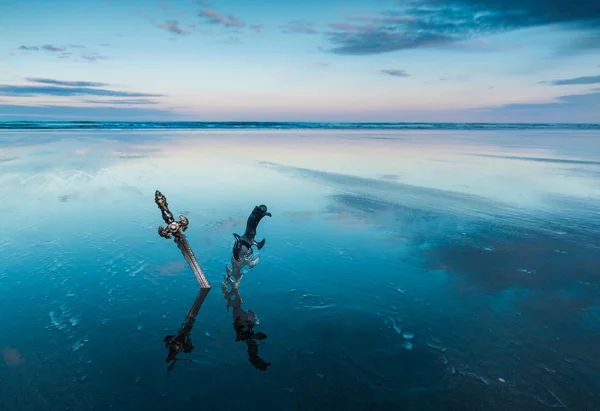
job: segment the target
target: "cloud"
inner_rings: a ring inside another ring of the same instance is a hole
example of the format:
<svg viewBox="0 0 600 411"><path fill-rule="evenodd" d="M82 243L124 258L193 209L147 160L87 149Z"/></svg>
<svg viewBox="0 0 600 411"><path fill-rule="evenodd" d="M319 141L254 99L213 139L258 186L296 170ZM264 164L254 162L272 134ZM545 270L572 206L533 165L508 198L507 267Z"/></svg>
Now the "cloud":
<svg viewBox="0 0 600 411"><path fill-rule="evenodd" d="M166 10L170 9L170 6L169 5L160 3L160 4L157 5L157 8L164 10Z"/></svg>
<svg viewBox="0 0 600 411"><path fill-rule="evenodd" d="M117 107L106 106L102 107L98 106L92 107L67 106L45 105L35 106L13 105L4 105L0 104L0 117L4 120L14 119L19 120L43 120L54 119L67 120L71 119L100 120L123 120L151 118L154 120L158 118L167 119L172 118L173 114L171 111L153 108L139 108Z"/></svg>
<svg viewBox="0 0 600 411"><path fill-rule="evenodd" d="M410 75L403 70L393 69L382 69L381 72L388 75L396 77L410 77Z"/></svg>
<svg viewBox="0 0 600 411"><path fill-rule="evenodd" d="M280 25L279 27L283 33L293 33L314 34L318 32L314 27L314 23L306 21L300 21L296 20L292 21L285 25Z"/></svg>
<svg viewBox="0 0 600 411"><path fill-rule="evenodd" d="M42 84L47 84L59 86L72 87L105 87L110 84L98 82L78 81L65 81L53 79L43 78L35 78L27 77L26 80L30 82Z"/></svg>
<svg viewBox="0 0 600 411"><path fill-rule="evenodd" d="M600 33L600 5L599 1L545 0L449 0L443 2L439 0L398 0L399 7L395 10L381 13L373 17L350 17L348 22L334 23L329 26L333 31L325 33L332 46L329 51L337 54L360 55L382 53L408 49L446 46L480 37L527 28L554 25L560 25L565 29L577 29L580 34L591 33ZM572 47L592 49L600 48L600 37L593 36L582 40L581 44ZM361 24L351 23L359 20Z"/></svg>
<svg viewBox="0 0 600 411"><path fill-rule="evenodd" d="M109 59L105 56L101 55L97 53L92 53L94 54L89 54L81 55L80 58L86 61L91 62L95 62L98 60L104 60Z"/></svg>
<svg viewBox="0 0 600 411"><path fill-rule="evenodd" d="M22 51L34 51L45 50L50 52L54 54L57 58L64 59L72 57L79 58L79 61L94 62L100 60L104 60L108 59L107 57L102 55L98 53L89 53L78 55L76 55L71 52L67 51L67 49L63 47L59 47L47 44L40 47L36 46L29 46L21 45L18 49ZM86 46L80 45L74 44L76 45L69 45L68 48L71 49L86 49ZM100 44L107 47L108 43Z"/></svg>
<svg viewBox="0 0 600 411"><path fill-rule="evenodd" d="M379 22L389 23L394 22L410 22L415 20L415 17L410 16L394 15L386 14L388 15L376 16L356 16L351 20L354 20L374 23Z"/></svg>
<svg viewBox="0 0 600 411"><path fill-rule="evenodd" d="M557 53L558 56L570 56L597 50L600 49L600 33L595 33L587 34L584 32L581 36L562 45L558 48Z"/></svg>
<svg viewBox="0 0 600 411"><path fill-rule="evenodd" d="M176 20L170 20L159 26L159 27L164 29L172 33L179 35L185 35L189 33L189 31L182 29L179 25L178 21Z"/></svg>
<svg viewBox="0 0 600 411"><path fill-rule="evenodd" d="M87 103L93 104L114 105L151 105L159 103L153 100L141 99L113 99L111 100L82 100L82 102Z"/></svg>
<svg viewBox="0 0 600 411"><path fill-rule="evenodd" d="M242 39L240 37L236 36L229 36L224 39L220 41L218 41L218 43L223 44L240 44L242 43Z"/></svg>
<svg viewBox="0 0 600 411"><path fill-rule="evenodd" d="M328 33L329 40L336 46L331 51L337 54L362 55L382 53L406 49L425 47L437 47L450 44L453 40L446 36L429 33L419 33L412 36L400 33L388 32L384 30L374 29L354 34L347 31L341 32L334 32Z"/></svg>
<svg viewBox="0 0 600 411"><path fill-rule="evenodd" d="M491 121L528 122L551 122L558 123L562 122L571 123L575 122L588 123L597 123L600 110L600 89L589 93L559 96L550 102L534 103L524 103L510 104L497 107L491 107L483 109L474 109L473 113L488 114Z"/></svg>
<svg viewBox="0 0 600 411"><path fill-rule="evenodd" d="M52 44L47 44L40 47L44 50L54 52L60 52L65 51L65 48L63 48L51 45Z"/></svg>
<svg viewBox="0 0 600 411"><path fill-rule="evenodd" d="M592 92L592 93L569 95L561 96L557 97L555 102L543 103L523 103L513 104L502 106L505 108L520 110L524 110L544 108L545 109L552 108L559 109L568 108L574 106L585 106L589 108L600 108L600 92Z"/></svg>
<svg viewBox="0 0 600 411"><path fill-rule="evenodd" d="M204 8L197 14L201 17L204 17L209 23L222 25L222 26L230 28L231 27L243 27L247 24L242 20L233 14L229 14L226 16L221 14L213 10Z"/></svg>
<svg viewBox="0 0 600 411"><path fill-rule="evenodd" d="M191 32L183 28L182 28L178 20L168 20L163 23L162 24L156 21L157 20L150 16L148 16L145 12L141 11L137 13L142 16L145 20L149 21L152 25L165 30L173 34L180 36L186 35ZM162 7L158 7L166 10L169 6ZM181 16L181 13L173 13L177 16ZM174 41L174 38L169 38L169 40Z"/></svg>
<svg viewBox="0 0 600 411"><path fill-rule="evenodd" d="M263 28L264 30L264 24L253 24L249 26L251 29L257 32L260 32Z"/></svg>
<svg viewBox="0 0 600 411"><path fill-rule="evenodd" d="M359 25L351 23L346 22L343 22L339 23L332 23L328 25L331 28L338 30L354 31L363 30L370 30L374 28L375 28L375 26L371 24L363 25Z"/></svg>
<svg viewBox="0 0 600 411"><path fill-rule="evenodd" d="M600 75L595 76L585 76L569 79L556 80L549 82L553 85L584 85L595 84L600 83Z"/></svg>
<svg viewBox="0 0 600 411"><path fill-rule="evenodd" d="M160 97L163 95L145 93L120 91L105 89L101 89L86 87L69 87L47 86L31 86L9 85L0 85L0 96L22 97L41 96L59 96L63 97L74 96L97 96L120 97Z"/></svg>

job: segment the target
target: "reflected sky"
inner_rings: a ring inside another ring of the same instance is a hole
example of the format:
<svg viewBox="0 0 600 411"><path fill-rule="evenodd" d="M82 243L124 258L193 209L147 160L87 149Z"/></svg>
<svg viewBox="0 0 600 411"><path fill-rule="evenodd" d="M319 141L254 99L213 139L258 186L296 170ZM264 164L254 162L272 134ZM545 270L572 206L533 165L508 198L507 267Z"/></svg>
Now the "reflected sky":
<svg viewBox="0 0 600 411"><path fill-rule="evenodd" d="M369 406L381 409L500 409L544 409L562 404L572 409L590 409L597 401L599 375L600 229L599 201L600 139L596 131L347 131L150 131L4 132L0 134L0 198L7 213L0 242L0 296L1 324L0 409L163 409L201 401L205 408L269 409L274 400L280 409L365 409ZM153 198L157 188L167 196L172 213L185 215L191 221L186 234L209 281L218 289L231 261L232 233L243 233L250 210L265 203L274 216L260 222L257 238L267 238L258 266L246 272L240 291L246 320L257 312L260 320L253 344L236 342L235 316L225 308L231 293L209 292L187 335L195 348L168 373L164 336L176 336L198 293L198 284L175 246L156 234L162 220ZM249 359L251 344L270 365L267 372L258 372ZM241 381L233 398L228 394L231 381ZM580 144L566 144L566 134Z"/></svg>

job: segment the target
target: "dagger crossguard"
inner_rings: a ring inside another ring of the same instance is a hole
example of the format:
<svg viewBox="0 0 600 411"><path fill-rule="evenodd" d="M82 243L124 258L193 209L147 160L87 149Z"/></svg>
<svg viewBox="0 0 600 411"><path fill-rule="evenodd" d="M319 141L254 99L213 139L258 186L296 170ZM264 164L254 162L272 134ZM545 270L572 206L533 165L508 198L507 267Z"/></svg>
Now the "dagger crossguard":
<svg viewBox="0 0 600 411"><path fill-rule="evenodd" d="M173 215L169 209L166 198L160 191L156 190L155 195L155 201L162 214L163 219L168 227L158 226L158 234L162 237L169 239L172 235L176 237L187 230L189 223L188 219L180 214L179 221L175 221Z"/></svg>

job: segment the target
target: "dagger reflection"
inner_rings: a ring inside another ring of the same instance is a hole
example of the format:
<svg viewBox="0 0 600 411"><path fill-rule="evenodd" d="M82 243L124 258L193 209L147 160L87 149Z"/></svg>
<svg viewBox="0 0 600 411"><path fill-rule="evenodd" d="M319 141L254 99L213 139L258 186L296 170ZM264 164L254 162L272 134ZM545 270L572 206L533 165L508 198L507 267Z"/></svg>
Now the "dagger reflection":
<svg viewBox="0 0 600 411"><path fill-rule="evenodd" d="M191 341L190 334L198 314L211 288L201 288L196 298L187 314L183 323L177 335L169 335L164 338L165 347L170 351L165 361L169 364L168 371L172 371L177 361L192 361L188 359L177 358L177 355L181 353L191 353L194 347Z"/></svg>
<svg viewBox="0 0 600 411"><path fill-rule="evenodd" d="M259 256L254 260L252 245L256 245L260 250L264 244L264 238L259 244L254 241L255 230L261 218L265 215L272 216L266 212L266 206L262 205L254 210L248 220L248 225L252 230L247 229L244 237L234 234L235 242L232 251L231 263L232 267L226 266L226 273L222 286L222 291L227 302L226 309L233 308L234 327L236 334L236 342L242 341L246 342L249 362L260 371L265 371L272 364L263 360L258 354L258 341L266 340L267 336L264 332L255 332L254 328L258 323L258 319L254 311L241 309L244 302L239 291L239 286L243 277L242 269L247 265L251 270L259 263ZM240 241L242 238L247 241ZM260 214L258 219L256 214Z"/></svg>
<svg viewBox="0 0 600 411"><path fill-rule="evenodd" d="M272 364L263 360L258 354L258 341L266 340L267 336L264 332L256 332L252 329L258 324L258 319L254 311L242 309L243 302L238 288L241 276L236 283L226 276L222 286L224 295L227 300L227 311L231 307L233 307L234 328L236 333L236 342L243 341L247 344L248 359L251 364L260 371L265 371Z"/></svg>

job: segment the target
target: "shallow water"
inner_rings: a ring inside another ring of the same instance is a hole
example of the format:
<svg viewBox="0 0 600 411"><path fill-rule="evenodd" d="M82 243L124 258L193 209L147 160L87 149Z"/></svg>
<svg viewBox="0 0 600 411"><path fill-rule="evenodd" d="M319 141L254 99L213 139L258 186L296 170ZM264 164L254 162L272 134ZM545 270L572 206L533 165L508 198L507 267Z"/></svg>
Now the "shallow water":
<svg viewBox="0 0 600 411"><path fill-rule="evenodd" d="M161 410L181 407L208 410L234 409L315 410L539 410L555 408L594 410L600 402L600 211L600 132L594 130L15 130L0 132L0 199L4 213L0 243L0 350L0 410ZM266 204L274 216L261 220L256 239L267 238L257 266L246 273L239 287L244 315L257 314L253 332L268 335L257 343L259 359L271 364L262 372L249 361L250 342L236 340L234 313L221 289L226 264L230 264L233 233L243 234L248 215L257 204ZM157 235L157 226L164 223L153 197L157 188L167 197L172 213L189 217L188 239L212 286L189 333L193 347L169 372L164 337L177 334L197 296L199 286L174 243Z"/></svg>

